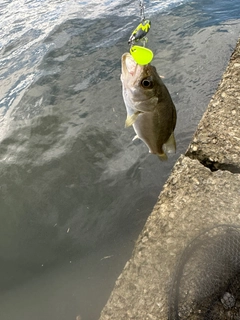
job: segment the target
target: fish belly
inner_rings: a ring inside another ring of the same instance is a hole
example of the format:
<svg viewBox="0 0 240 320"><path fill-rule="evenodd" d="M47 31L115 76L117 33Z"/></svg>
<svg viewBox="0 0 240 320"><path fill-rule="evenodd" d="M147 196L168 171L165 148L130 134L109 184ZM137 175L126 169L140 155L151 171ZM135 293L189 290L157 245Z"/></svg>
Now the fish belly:
<svg viewBox="0 0 240 320"><path fill-rule="evenodd" d="M151 113L142 113L144 114L140 114L133 125L134 130L139 139L140 139L146 144L149 149L149 153L157 154L158 152L162 153L162 145L158 145L158 136L159 134L157 128L155 128L153 121L153 117Z"/></svg>
<svg viewBox="0 0 240 320"><path fill-rule="evenodd" d="M155 113L151 112L147 113L147 112L139 115L133 125L134 130L139 139L143 141L149 149L150 153L159 155L162 160L166 160L167 158L166 153L175 152L176 148L176 145L171 123L166 123L159 121L159 115Z"/></svg>

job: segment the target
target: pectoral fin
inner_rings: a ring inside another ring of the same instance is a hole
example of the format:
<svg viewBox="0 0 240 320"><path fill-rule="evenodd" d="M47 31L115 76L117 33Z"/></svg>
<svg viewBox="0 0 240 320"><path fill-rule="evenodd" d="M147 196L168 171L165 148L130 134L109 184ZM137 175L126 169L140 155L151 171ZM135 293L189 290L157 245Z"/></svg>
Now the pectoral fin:
<svg viewBox="0 0 240 320"><path fill-rule="evenodd" d="M133 124L136 120L139 114L143 112L140 111L136 111L135 113L130 116L128 115L126 120L125 123L125 127L129 127L129 126L133 125Z"/></svg>

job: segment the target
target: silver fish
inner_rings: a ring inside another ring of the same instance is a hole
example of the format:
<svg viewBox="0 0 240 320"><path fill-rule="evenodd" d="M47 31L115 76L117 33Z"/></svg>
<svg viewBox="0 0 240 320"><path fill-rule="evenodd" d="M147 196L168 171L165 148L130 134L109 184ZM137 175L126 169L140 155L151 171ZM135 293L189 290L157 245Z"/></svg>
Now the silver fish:
<svg viewBox="0 0 240 320"><path fill-rule="evenodd" d="M142 66L136 63L130 53L126 53L122 55L122 72L121 76L123 97L127 112L127 118L125 123L125 127L133 126L136 136L133 138L139 138L147 145L150 153L157 154L161 160L167 160L167 154L172 153L176 151L176 144L174 135L174 131L176 123L176 110L169 93L166 87L157 72L155 67L150 64Z"/></svg>

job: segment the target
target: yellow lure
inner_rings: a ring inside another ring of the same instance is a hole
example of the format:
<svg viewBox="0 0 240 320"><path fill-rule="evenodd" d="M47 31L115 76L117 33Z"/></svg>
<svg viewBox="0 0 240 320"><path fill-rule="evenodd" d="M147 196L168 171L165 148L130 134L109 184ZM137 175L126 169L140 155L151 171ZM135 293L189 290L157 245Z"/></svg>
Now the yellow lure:
<svg viewBox="0 0 240 320"><path fill-rule="evenodd" d="M136 63L140 65L146 65L150 63L152 61L153 57L153 52L149 49L148 48L134 45L130 49L130 53L133 57Z"/></svg>

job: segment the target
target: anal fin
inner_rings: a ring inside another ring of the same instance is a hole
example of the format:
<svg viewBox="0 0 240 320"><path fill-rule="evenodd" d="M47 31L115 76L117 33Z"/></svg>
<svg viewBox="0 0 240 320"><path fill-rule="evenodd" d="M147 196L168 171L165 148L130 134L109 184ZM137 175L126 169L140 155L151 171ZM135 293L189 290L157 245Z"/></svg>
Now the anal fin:
<svg viewBox="0 0 240 320"><path fill-rule="evenodd" d="M138 135L135 135L132 140L133 141L137 139L139 139Z"/></svg>

